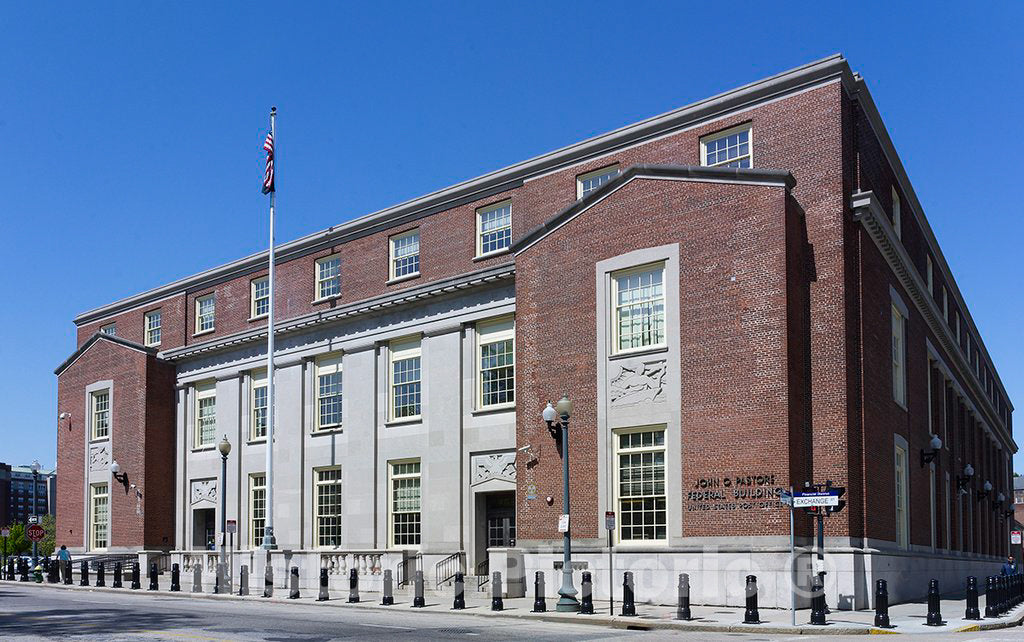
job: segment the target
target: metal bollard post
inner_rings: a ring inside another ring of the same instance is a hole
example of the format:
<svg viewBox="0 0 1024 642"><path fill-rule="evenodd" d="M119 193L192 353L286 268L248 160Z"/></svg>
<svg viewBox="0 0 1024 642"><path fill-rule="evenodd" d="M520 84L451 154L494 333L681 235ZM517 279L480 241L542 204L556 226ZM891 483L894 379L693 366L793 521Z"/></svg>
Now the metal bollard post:
<svg viewBox="0 0 1024 642"><path fill-rule="evenodd" d="M535 599L533 607L533 612L546 612L545 587L545 583L543 571L536 571L535 578Z"/></svg>
<svg viewBox="0 0 1024 642"><path fill-rule="evenodd" d="M394 605L393 588L393 577L392 572L389 568L384 571L383 584L383 592L381 604L387 606Z"/></svg>
<svg viewBox="0 0 1024 642"><path fill-rule="evenodd" d="M425 606L423 572L420 570L416 570L414 577L414 593L413 608L421 608Z"/></svg>
<svg viewBox="0 0 1024 642"><path fill-rule="evenodd" d="M64 585L72 585L73 581L73 566L71 560L64 561Z"/></svg>
<svg viewBox="0 0 1024 642"><path fill-rule="evenodd" d="M358 582L359 584L358 571L356 568L351 568L349 576L349 595L347 601L349 603L358 603L360 600Z"/></svg>
<svg viewBox="0 0 1024 642"><path fill-rule="evenodd" d="M59 583L60 581L61 562L54 559L50 567L51 569L50 583Z"/></svg>
<svg viewBox="0 0 1024 642"><path fill-rule="evenodd" d="M756 624L760 623L759 617L757 587L755 575L748 575L746 578L745 590L746 600L746 606L744 616L744 624Z"/></svg>
<svg viewBox="0 0 1024 642"><path fill-rule="evenodd" d="M273 569L269 552L268 550L267 561L265 567L263 598L268 598L273 596Z"/></svg>
<svg viewBox="0 0 1024 642"><path fill-rule="evenodd" d="M223 579L224 573L224 565L220 563L216 564L215 577L215 581L213 593L218 594L222 592Z"/></svg>
<svg viewBox="0 0 1024 642"><path fill-rule="evenodd" d="M970 620L977 620L981 619L979 607L979 599L977 583L977 579L974 575L967 578L965 619Z"/></svg>
<svg viewBox="0 0 1024 642"><path fill-rule="evenodd" d="M931 626L939 626L943 625L940 610L940 595L939 591L938 580L933 578L929 581L928 598L928 609L926 621L926 625Z"/></svg>
<svg viewBox="0 0 1024 642"><path fill-rule="evenodd" d="M690 604L690 596L689 575L682 572L679 576L677 591L677 612L676 619L688 621L692 619Z"/></svg>
<svg viewBox="0 0 1024 642"><path fill-rule="evenodd" d="M320 568L319 585L319 591L317 601L329 601L328 578L328 569L324 567Z"/></svg>
<svg viewBox="0 0 1024 642"><path fill-rule="evenodd" d="M158 586L158 568L157 563L153 562L150 566L149 573L149 586L148 590L153 591L157 591L159 587Z"/></svg>
<svg viewBox="0 0 1024 642"><path fill-rule="evenodd" d="M292 566L290 570L290 588L289 599L299 599L300 595L299 584L299 570L297 566Z"/></svg>
<svg viewBox="0 0 1024 642"><path fill-rule="evenodd" d="M180 567L178 563L173 563L171 571L171 581L170 592L180 592Z"/></svg>
<svg viewBox="0 0 1024 642"><path fill-rule="evenodd" d="M140 579L140 567L137 561L132 564L132 576L131 589L136 590L141 588Z"/></svg>
<svg viewBox="0 0 1024 642"><path fill-rule="evenodd" d="M814 574L812 582L812 607L810 624L815 625L826 625L825 610L825 600L824 589L821 577Z"/></svg>
<svg viewBox="0 0 1024 642"><path fill-rule="evenodd" d="M1000 598L1001 596L1000 605L1000 613L1006 613L1011 607L1009 596L1009 576L999 576L1000 588Z"/></svg>
<svg viewBox="0 0 1024 642"><path fill-rule="evenodd" d="M240 580L238 596L249 596L249 572L248 565L241 565L239 578Z"/></svg>
<svg viewBox="0 0 1024 642"><path fill-rule="evenodd" d="M592 576L590 572L585 571L582 573L581 592L581 596L580 614L590 615L594 614L593 598L592 594L593 590Z"/></svg>
<svg viewBox="0 0 1024 642"><path fill-rule="evenodd" d="M114 567L112 588L122 588L122 566L120 562L115 562Z"/></svg>
<svg viewBox="0 0 1024 642"><path fill-rule="evenodd" d="M80 567L80 586L89 586L89 570L87 561L82 561ZM21 581L27 581L27 576L26 578Z"/></svg>
<svg viewBox="0 0 1024 642"><path fill-rule="evenodd" d="M985 614L985 618L993 618L998 616L997 606L996 606L998 597L994 576L988 576L986 579L986 592L985 596L986 600Z"/></svg>
<svg viewBox="0 0 1024 642"><path fill-rule="evenodd" d="M635 616L636 612L634 598L634 588L633 573L629 571L624 572L623 587L623 597L620 616Z"/></svg>
<svg viewBox="0 0 1024 642"><path fill-rule="evenodd" d="M462 572L457 572L455 575L454 586L455 592L452 610L460 610L465 609L464 588L464 576Z"/></svg>
<svg viewBox="0 0 1024 642"><path fill-rule="evenodd" d="M105 571L104 564L102 561L97 563L97 572L95 584L96 587L105 587Z"/></svg>
<svg viewBox="0 0 1024 642"><path fill-rule="evenodd" d="M492 574L491 584L492 582L492 590L491 611L503 611L503 599L502 597L503 591L501 571L494 571Z"/></svg>
<svg viewBox="0 0 1024 642"><path fill-rule="evenodd" d="M198 565L193 566L193 578L191 592L194 593L202 593L202 570L201 566L197 564Z"/></svg>
<svg viewBox="0 0 1024 642"><path fill-rule="evenodd" d="M876 580L874 627L891 628L889 613L887 581L883 579Z"/></svg>

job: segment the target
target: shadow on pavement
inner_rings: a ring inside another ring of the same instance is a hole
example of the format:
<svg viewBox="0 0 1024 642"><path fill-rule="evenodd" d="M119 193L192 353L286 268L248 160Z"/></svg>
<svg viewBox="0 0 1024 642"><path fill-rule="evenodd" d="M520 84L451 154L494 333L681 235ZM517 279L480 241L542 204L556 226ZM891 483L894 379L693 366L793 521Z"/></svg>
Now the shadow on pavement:
<svg viewBox="0 0 1024 642"><path fill-rule="evenodd" d="M93 635L110 631L113 625L120 633L134 633L192 626L196 624L195 618L184 614L157 613L140 610L128 614L122 609L91 608L87 610L66 608L50 609L45 608L7 612L0 619L0 637L19 635L34 635L50 637ZM5 598L14 595L5 591Z"/></svg>

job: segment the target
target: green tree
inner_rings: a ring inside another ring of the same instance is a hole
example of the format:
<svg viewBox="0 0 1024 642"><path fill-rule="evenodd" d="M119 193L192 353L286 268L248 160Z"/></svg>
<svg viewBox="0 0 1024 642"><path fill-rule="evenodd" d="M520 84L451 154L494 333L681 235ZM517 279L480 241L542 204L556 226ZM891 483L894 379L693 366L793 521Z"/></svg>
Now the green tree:
<svg viewBox="0 0 1024 642"><path fill-rule="evenodd" d="M56 528L55 517L50 514L46 514L41 518L40 525L46 530L46 536L38 543L37 550L39 557L51 556L55 548L55 538Z"/></svg>
<svg viewBox="0 0 1024 642"><path fill-rule="evenodd" d="M31 549L31 543L25 535L25 527L21 524L13 524L9 526L10 532L9 537L4 540L3 545L3 552L5 557L11 555L18 555L26 552Z"/></svg>

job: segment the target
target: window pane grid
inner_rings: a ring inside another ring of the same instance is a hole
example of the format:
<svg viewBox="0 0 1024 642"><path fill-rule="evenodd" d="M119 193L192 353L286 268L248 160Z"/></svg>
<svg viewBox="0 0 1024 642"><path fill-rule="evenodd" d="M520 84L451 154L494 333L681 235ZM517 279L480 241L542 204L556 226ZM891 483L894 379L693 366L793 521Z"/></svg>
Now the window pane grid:
<svg viewBox="0 0 1024 642"><path fill-rule="evenodd" d="M161 331L162 315L160 311L155 311L145 315L145 331L146 337L145 341L147 345L158 345L161 341Z"/></svg>
<svg viewBox="0 0 1024 642"><path fill-rule="evenodd" d="M507 204L480 212L480 254L485 254L508 248L511 243L511 204Z"/></svg>
<svg viewBox="0 0 1024 642"><path fill-rule="evenodd" d="M215 300L213 296L207 296L197 300L197 332L201 332L213 329L215 320Z"/></svg>
<svg viewBox="0 0 1024 642"><path fill-rule="evenodd" d="M481 402L483 406L505 404L514 402L514 342L512 338L500 341L487 343L481 345L480 365L481 369Z"/></svg>
<svg viewBox="0 0 1024 642"><path fill-rule="evenodd" d="M745 168L751 167L750 143L750 130L747 129L707 141L704 145L706 166L715 166Z"/></svg>
<svg viewBox="0 0 1024 642"><path fill-rule="evenodd" d="M420 545L421 503L420 466L419 462L392 464L392 546L416 546Z"/></svg>
<svg viewBox="0 0 1024 642"><path fill-rule="evenodd" d="M197 429L198 445L202 446L214 443L216 428L216 398L212 396L198 398L197 409Z"/></svg>
<svg viewBox="0 0 1024 642"><path fill-rule="evenodd" d="M320 428L342 424L342 373L334 371L334 373L318 375L317 389L318 409L318 424Z"/></svg>
<svg viewBox="0 0 1024 642"><path fill-rule="evenodd" d="M251 439L261 439L266 437L267 423L268 395L268 387L265 385L254 385L252 406L253 410Z"/></svg>
<svg viewBox="0 0 1024 642"><path fill-rule="evenodd" d="M340 257L335 257L322 260L317 263L317 298L321 299L339 295L340 293Z"/></svg>
<svg viewBox="0 0 1024 642"><path fill-rule="evenodd" d="M317 481L316 485L317 499L317 546L339 546L341 533L341 473L340 469L317 470Z"/></svg>
<svg viewBox="0 0 1024 642"><path fill-rule="evenodd" d="M397 278L419 272L419 232L392 238L392 278Z"/></svg>
<svg viewBox="0 0 1024 642"><path fill-rule="evenodd" d="M667 540L667 521L665 475L664 431L644 431L619 435L618 478L619 509L621 516L620 539L624 541L637 540Z"/></svg>
<svg viewBox="0 0 1024 642"><path fill-rule="evenodd" d="M613 178L617 176L620 172L618 166L607 170L600 173L580 178L580 197L585 196Z"/></svg>
<svg viewBox="0 0 1024 642"><path fill-rule="evenodd" d="M270 292L269 279L260 279L253 282L253 303L252 316L257 317L269 314L269 296Z"/></svg>
<svg viewBox="0 0 1024 642"><path fill-rule="evenodd" d="M393 414L394 418L414 417L421 414L420 356L405 359L395 360L392 366L392 386Z"/></svg>
<svg viewBox="0 0 1024 642"><path fill-rule="evenodd" d="M91 526L92 528L91 539L93 549L102 549L107 547L108 541L108 526L109 522L108 501L108 488L106 484L97 484L92 487L92 513Z"/></svg>
<svg viewBox="0 0 1024 642"><path fill-rule="evenodd" d="M250 542L253 547L257 546L262 543L265 525L266 509L266 479L265 475L251 475L250 480Z"/></svg>
<svg viewBox="0 0 1024 642"><path fill-rule="evenodd" d="M663 344L665 340L665 309L663 279L663 268L616 277L616 305L615 314L618 333L618 351Z"/></svg>
<svg viewBox="0 0 1024 642"><path fill-rule="evenodd" d="M109 434L109 393L104 392L93 394L93 439L106 438Z"/></svg>

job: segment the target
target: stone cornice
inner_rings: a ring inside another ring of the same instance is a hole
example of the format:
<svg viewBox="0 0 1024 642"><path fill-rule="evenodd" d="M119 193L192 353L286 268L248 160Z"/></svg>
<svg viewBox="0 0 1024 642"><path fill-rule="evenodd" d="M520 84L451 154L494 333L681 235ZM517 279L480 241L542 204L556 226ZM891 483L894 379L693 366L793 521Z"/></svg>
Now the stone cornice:
<svg viewBox="0 0 1024 642"><path fill-rule="evenodd" d="M993 431L1003 445L1015 453L1018 448L973 369L966 359L940 309L928 291L927 285L914 265L902 243L898 240L887 215L871 191L856 192L851 198L851 207L854 213L854 219L863 225L932 332L947 355L947 366L954 368L961 381L973 395L975 406L983 417L985 426Z"/></svg>

